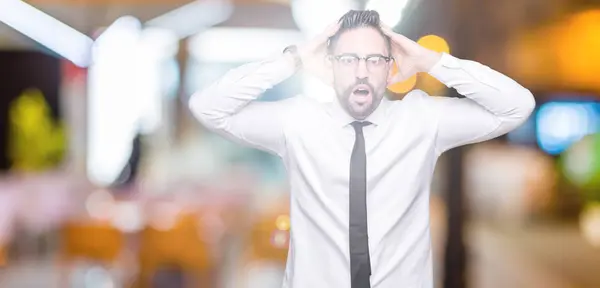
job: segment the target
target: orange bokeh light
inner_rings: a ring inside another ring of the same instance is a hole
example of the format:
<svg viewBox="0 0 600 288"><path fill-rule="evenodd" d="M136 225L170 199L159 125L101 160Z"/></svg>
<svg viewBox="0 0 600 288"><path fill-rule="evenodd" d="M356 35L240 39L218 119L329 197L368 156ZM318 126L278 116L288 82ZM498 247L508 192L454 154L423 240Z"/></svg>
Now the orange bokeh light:
<svg viewBox="0 0 600 288"><path fill-rule="evenodd" d="M421 88L430 94L440 95L445 88L445 85L426 73L422 73L418 75L414 75L407 79L401 82L394 83L388 86L388 89L395 93L406 93L415 88L417 81L420 83ZM436 35L427 35L418 39L417 43L424 47L437 52L441 52L450 53L450 47L445 39ZM399 72L395 64L392 69L392 75L395 75Z"/></svg>

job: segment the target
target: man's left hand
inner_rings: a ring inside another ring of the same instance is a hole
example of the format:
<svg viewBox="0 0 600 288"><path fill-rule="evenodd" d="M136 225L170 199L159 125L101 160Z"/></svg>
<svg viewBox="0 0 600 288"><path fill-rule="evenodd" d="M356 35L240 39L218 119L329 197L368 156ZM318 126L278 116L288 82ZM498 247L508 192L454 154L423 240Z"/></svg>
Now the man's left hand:
<svg viewBox="0 0 600 288"><path fill-rule="evenodd" d="M442 54L424 47L412 40L400 34L393 32L390 27L383 25L381 27L383 32L390 38L393 56L398 69L398 74L394 77L393 82L399 82L407 79L419 72L429 72L439 60Z"/></svg>

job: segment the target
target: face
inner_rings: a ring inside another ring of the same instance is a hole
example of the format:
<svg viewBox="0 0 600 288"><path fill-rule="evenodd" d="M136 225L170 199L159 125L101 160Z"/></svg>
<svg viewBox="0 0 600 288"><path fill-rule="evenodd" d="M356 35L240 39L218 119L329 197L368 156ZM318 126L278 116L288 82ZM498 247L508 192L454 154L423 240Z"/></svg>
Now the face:
<svg viewBox="0 0 600 288"><path fill-rule="evenodd" d="M390 78L390 70L392 61L387 61L390 54L385 38L375 29L367 27L347 31L340 35L332 53L331 63L334 77L334 87L339 101L342 106L353 117L360 120L364 119L372 113L379 105L383 97Z"/></svg>

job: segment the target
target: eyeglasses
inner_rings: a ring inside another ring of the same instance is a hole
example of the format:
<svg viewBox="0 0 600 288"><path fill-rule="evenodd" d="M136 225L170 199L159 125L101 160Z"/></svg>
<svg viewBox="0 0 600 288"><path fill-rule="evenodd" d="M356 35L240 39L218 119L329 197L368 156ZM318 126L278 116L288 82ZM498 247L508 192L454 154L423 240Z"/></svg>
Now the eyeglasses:
<svg viewBox="0 0 600 288"><path fill-rule="evenodd" d="M367 70L371 72L383 69L394 58L381 55L371 55L364 57L360 57L354 54L341 54L343 55L332 56L338 63L344 67L351 69L356 69L360 61L364 60L366 64Z"/></svg>

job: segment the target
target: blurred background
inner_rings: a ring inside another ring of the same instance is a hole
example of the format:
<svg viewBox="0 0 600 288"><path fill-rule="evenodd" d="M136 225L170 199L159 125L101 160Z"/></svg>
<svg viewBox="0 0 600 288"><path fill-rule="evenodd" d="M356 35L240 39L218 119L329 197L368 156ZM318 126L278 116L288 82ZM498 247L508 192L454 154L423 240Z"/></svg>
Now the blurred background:
<svg viewBox="0 0 600 288"><path fill-rule="evenodd" d="M289 235L288 196L284 169L274 156L238 146L203 129L186 110L188 97L235 66L279 53L285 46L303 42L350 9L373 9L379 11L384 22L426 47L483 63L516 79L535 94L538 108L522 127L494 141L451 150L440 158L432 186L431 213L436 284L443 288L600 287L600 73L600 0L531 0L509 1L475 0L125 0L0 0L0 275L0 288L54 287L99 288L140 287L281 287ZM297 75L267 91L260 101L274 101L302 93L326 102L327 88L307 76ZM456 92L447 88L428 75L419 75L390 87L390 98L400 99L411 89L421 89L433 95L456 96Z"/></svg>

